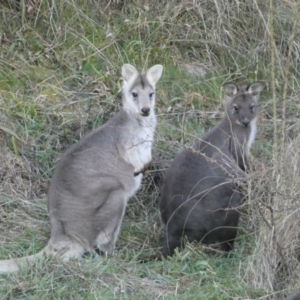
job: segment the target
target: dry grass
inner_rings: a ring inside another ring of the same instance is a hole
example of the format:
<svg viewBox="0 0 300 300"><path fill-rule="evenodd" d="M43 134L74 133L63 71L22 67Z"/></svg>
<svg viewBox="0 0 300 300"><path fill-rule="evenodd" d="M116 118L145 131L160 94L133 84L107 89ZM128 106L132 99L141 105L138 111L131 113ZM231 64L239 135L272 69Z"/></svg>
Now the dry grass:
<svg viewBox="0 0 300 300"><path fill-rule="evenodd" d="M54 283L57 298L69 296L58 282L64 277L58 273L73 274L78 279L85 278L81 286L78 280L70 287L69 298L99 296L97 289L108 292L107 297L162 299L178 295L188 298L196 295L202 299L267 299L280 299L300 286L299 270L300 224L299 208L300 178L299 170L300 58L299 4L297 0L282 1L276 0L157 1L124 0L22 1L4 0L0 9L0 219L0 258L37 252L46 242L49 235L49 227L45 204L47 188L54 167L62 152L92 128L100 125L120 108L120 67L127 61L140 69L159 62L166 68L158 89L158 123L152 168L146 177L141 191L129 204L118 246L122 249L115 259L92 267L87 259L83 264L84 276L80 265L60 266L54 262L37 268L36 274L29 271L22 273L16 289L17 276L0 281L5 298L44 297L39 291L51 291L47 284ZM227 260L203 255L201 248L190 247L182 254L169 261L142 266L135 264L139 259L152 254L159 248L163 228L160 223L157 203L164 172L177 152L218 121L223 111L220 86L229 79L243 84L256 80L266 80L268 87L261 97L259 133L253 153L256 158L253 171L249 176L249 199L245 219L233 258ZM79 285L83 292L77 295L72 291ZM41 278L48 274L44 286ZM237 272L241 265L246 271ZM88 280L89 272L95 280ZM186 286L191 286L191 292L186 291Z"/></svg>
<svg viewBox="0 0 300 300"><path fill-rule="evenodd" d="M299 268L300 248L299 238L300 230L300 212L299 208L300 200L300 171L299 167L300 159L299 151L300 141L299 137L294 140L288 142L285 149L285 153L281 153L282 167L277 175L274 171L274 167L264 165L264 169L260 168L252 184L252 188L249 199L251 211L250 218L252 223L255 224L255 240L256 246L249 260L249 265L245 273L245 279L252 284L255 288L264 287L270 291L276 291L286 288L297 290L300 286Z"/></svg>

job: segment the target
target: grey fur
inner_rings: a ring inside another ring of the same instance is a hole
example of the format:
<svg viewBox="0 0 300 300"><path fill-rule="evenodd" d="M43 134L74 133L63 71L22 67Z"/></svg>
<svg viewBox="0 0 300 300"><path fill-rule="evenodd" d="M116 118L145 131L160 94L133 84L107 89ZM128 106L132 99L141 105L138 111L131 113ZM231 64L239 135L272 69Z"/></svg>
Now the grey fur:
<svg viewBox="0 0 300 300"><path fill-rule="evenodd" d="M126 64L122 67L123 83L123 108L110 120L102 126L94 130L68 149L59 161L53 174L48 194L48 211L50 216L51 236L47 246L39 253L31 256L15 259L0 261L0 273L14 272L18 270L20 266L33 262L36 258L48 254L61 256L64 260L79 257L86 251L93 252L97 249L112 256L128 199L135 194L141 184L142 172L151 160L151 150L156 121L154 108L155 104L155 86L162 73L162 65L152 66L145 74L139 74L133 66Z"/></svg>
<svg viewBox="0 0 300 300"><path fill-rule="evenodd" d="M300 291L299 291L294 294L284 299L285 300L300 300Z"/></svg>
<svg viewBox="0 0 300 300"><path fill-rule="evenodd" d="M225 97L226 101L224 118L210 130L190 148L184 150L176 157L165 175L160 202L161 217L166 226L166 235L162 252L163 256L172 255L175 248L182 248L185 236L189 242L200 241L206 244L213 244L218 243L221 251L231 251L236 236L239 217L238 207L242 202L243 196L232 179L243 176L243 170L248 169L248 159L249 149L255 137L256 125L256 114L257 96L264 86L263 82L256 82L245 88L240 88L233 83L224 84Z"/></svg>

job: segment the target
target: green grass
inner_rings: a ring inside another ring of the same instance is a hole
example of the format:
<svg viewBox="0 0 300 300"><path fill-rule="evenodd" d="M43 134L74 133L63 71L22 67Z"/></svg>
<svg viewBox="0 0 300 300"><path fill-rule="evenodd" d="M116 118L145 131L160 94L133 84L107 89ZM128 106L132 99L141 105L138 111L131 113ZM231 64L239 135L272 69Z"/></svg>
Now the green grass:
<svg viewBox="0 0 300 300"><path fill-rule="evenodd" d="M271 88L272 64L270 58L269 1L259 0L255 2L222 0L216 1L142 1L138 0L108 1L82 0L68 1L21 1L20 11L11 5L12 0L5 0L0 10L0 259L37 253L46 243L51 233L46 208L46 194L53 169L64 151L88 132L106 122L121 107L121 66L126 62L144 70L157 63L164 65L164 73L157 87L157 109L158 121L152 167L145 177L141 191L129 202L117 244L118 251L112 259L88 257L65 264L53 258L22 270L17 274L0 277L0 299L204 299L281 299L300 287L299 271L299 245L297 221L293 221L299 210L299 176L294 167L298 164L297 144L300 128L298 117L300 113L299 25L296 30L288 75L282 71L286 65L293 21L299 19L296 0L274 3L274 43L276 47L275 92ZM234 251L228 256L207 254L202 245L190 245L182 252L167 260L144 263L138 262L156 253L160 248L164 230L159 217L158 202L164 171L178 152L211 127L221 118L223 106L221 85L230 80L244 85L256 80L263 80L268 84L260 99L259 133L252 152L255 158L253 174L249 181L249 200ZM280 154L286 166L276 172L274 164L273 140L274 136L273 91L276 96L277 125L281 132L282 120L286 116L284 151ZM276 266L284 261L274 249L280 244L290 271L279 284ZM282 112L283 85L288 80L286 113ZM270 266L270 281L263 269ZM273 264L264 261L275 256Z"/></svg>
<svg viewBox="0 0 300 300"><path fill-rule="evenodd" d="M104 258L86 257L80 260L64 264L54 259L35 263L33 267L21 270L18 274L0 277L0 284L4 288L0 294L2 298L13 299L94 299L100 298L109 299L155 299L163 296L167 299L174 299L178 297L186 299L255 299L266 294L264 290L255 290L240 279L240 274L247 263L244 253L253 243L253 238L238 238L236 249L229 256L205 254L200 246L190 246L182 252L176 254L168 260L139 263L139 260L149 252L148 246L154 249L159 246L148 239L150 235L144 233L150 231L149 226L153 220L147 224L141 220L130 222L125 218L122 228L122 232L118 243L121 248L113 258ZM30 242L29 248L33 253L38 250L33 233L23 231L22 236ZM22 247L22 243L19 242L18 247Z"/></svg>

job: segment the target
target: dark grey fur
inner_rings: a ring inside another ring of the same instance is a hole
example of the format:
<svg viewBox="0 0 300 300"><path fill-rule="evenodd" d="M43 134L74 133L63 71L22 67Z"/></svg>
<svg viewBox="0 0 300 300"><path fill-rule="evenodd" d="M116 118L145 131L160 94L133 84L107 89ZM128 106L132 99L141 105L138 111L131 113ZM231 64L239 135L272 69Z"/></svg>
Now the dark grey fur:
<svg viewBox="0 0 300 300"><path fill-rule="evenodd" d="M300 300L300 291L297 292L291 296L288 297L283 300Z"/></svg>
<svg viewBox="0 0 300 300"><path fill-rule="evenodd" d="M220 250L228 252L232 249L237 232L239 217L238 207L242 204L243 196L231 178L243 176L242 170L248 169L247 159L249 148L254 138L250 131L256 130L256 111L257 97L264 85L260 82L256 82L246 88L238 88L234 83L228 83L224 85L226 100L225 114L222 120L191 147L182 151L173 161L165 176L160 203L161 218L166 225L166 235L162 252L163 256L172 255L175 248L182 248L185 236L189 242L198 241L208 244L219 243Z"/></svg>

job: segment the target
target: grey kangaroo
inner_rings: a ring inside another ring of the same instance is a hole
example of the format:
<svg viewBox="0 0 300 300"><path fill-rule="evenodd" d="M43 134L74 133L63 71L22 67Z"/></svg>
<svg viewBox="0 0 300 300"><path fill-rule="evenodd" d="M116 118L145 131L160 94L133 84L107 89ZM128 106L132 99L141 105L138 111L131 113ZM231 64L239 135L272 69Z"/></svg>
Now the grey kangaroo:
<svg viewBox="0 0 300 300"><path fill-rule="evenodd" d="M58 163L52 178L48 194L48 210L50 218L51 236L47 246L37 254L26 257L0 261L0 273L19 271L20 266L25 265L44 255L59 255L64 260L80 257L85 251L95 253L96 249L112 256L128 199L136 193L141 184L143 173L151 161L151 150L156 123L155 106L155 86L161 76L163 69L162 65L155 65L142 74L129 64L124 64L122 68L123 89L122 109L111 119L105 124L91 132L67 150Z"/></svg>
<svg viewBox="0 0 300 300"><path fill-rule="evenodd" d="M264 87L263 82L255 82L248 86L240 88L235 83L225 83L223 87L225 92L225 115L218 124L207 132L203 137L195 142L193 146L182 151L175 159L166 173L162 189L162 193L159 206L162 220L166 225L166 234L162 251L163 256L173 255L175 248L183 248L185 237L189 242L200 241L206 244L214 244L222 251L227 252L232 249L237 232L239 217L238 206L242 203L243 197L232 177L242 176L248 168L248 160L249 150L255 138L256 132L257 106L258 96Z"/></svg>

